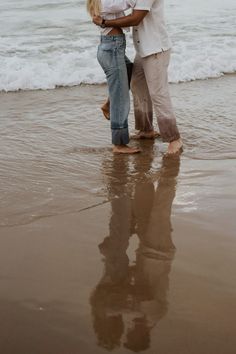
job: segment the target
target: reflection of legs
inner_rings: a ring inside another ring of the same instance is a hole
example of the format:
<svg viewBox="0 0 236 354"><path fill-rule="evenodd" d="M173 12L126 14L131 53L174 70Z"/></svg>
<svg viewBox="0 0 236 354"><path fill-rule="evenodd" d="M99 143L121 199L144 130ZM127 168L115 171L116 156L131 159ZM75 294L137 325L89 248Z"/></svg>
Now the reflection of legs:
<svg viewBox="0 0 236 354"><path fill-rule="evenodd" d="M131 203L130 198L127 194L127 176L128 160L119 158L115 156L112 164L108 160L103 166L105 173L108 177L108 183L107 188L109 193L108 198L111 202L111 217L109 225L109 234L99 246L100 251L104 258L104 272L102 278L92 294L90 302L92 307L94 330L97 336L98 345L110 351L121 346L121 339L125 329L124 323L123 312L127 302L129 287L129 260L126 253L129 243L131 215Z"/></svg>
<svg viewBox="0 0 236 354"><path fill-rule="evenodd" d="M175 196L176 184L176 178L178 174L179 170L180 161L179 157L175 159L170 159L164 158L158 182L158 186L155 193L154 197L153 206L150 216L149 223L146 234L143 236L142 243L145 248L149 248L158 254L160 252L164 254L168 257L168 253L169 251L172 258L174 247L171 236L172 229L171 226L171 210L173 202Z"/></svg>
<svg viewBox="0 0 236 354"><path fill-rule="evenodd" d="M137 228L138 234L140 241L140 246L137 253L136 270L136 285L137 289L145 289L145 293L142 298L143 302L142 311L145 315L149 326L153 327L159 320L165 316L168 309L168 299L167 299L169 284L169 274L171 270L171 263L174 256L175 248L171 236L171 209L174 197L175 197L176 179L179 169L179 158L175 160L164 158L163 165L160 171L160 176L158 180L158 186L156 192L153 186L153 197L151 198L151 187L149 199L150 197L151 210L149 210L150 215L147 219L147 226ZM140 200L140 198L136 198L136 202L140 203L135 208L143 210L145 216L148 200L144 205ZM144 215L143 217L140 212L136 213L137 223L143 224Z"/></svg>
<svg viewBox="0 0 236 354"><path fill-rule="evenodd" d="M153 114L152 103L148 88L146 81L145 75L142 64L142 59L137 55L136 55L134 63L133 73L131 83L131 88L133 95L134 103L135 125L135 129L140 131L141 137L147 137L154 138L153 119Z"/></svg>
<svg viewBox="0 0 236 354"><path fill-rule="evenodd" d="M97 336L99 346L106 348L108 351L120 346L121 342L121 338L124 331L124 322L122 314L122 305L125 301L127 296L124 285L128 272L128 258L125 252L126 248L126 244L122 244L122 251L120 248L118 254L116 253L117 242L109 236L99 246L101 252L105 257L105 273L98 285L96 287L91 296L90 301L92 308L94 330Z"/></svg>
<svg viewBox="0 0 236 354"><path fill-rule="evenodd" d="M154 197L155 189L153 184L152 181L145 181L143 182L141 181L135 185L135 192L133 202L133 209L134 217L136 221L136 228L135 228L138 235L140 237L145 234L149 221L151 210L152 210Z"/></svg>
<svg viewBox="0 0 236 354"><path fill-rule="evenodd" d="M134 168L135 174L137 181L134 185L134 194L132 202L133 225L133 233L137 233L140 239L146 232L147 227L149 223L149 220L153 205L154 198L155 192L155 188L152 180L148 177L152 168L152 165L154 156L153 152L154 144L154 140L151 140L145 147L146 155L134 160Z"/></svg>
<svg viewBox="0 0 236 354"><path fill-rule="evenodd" d="M128 329L128 331L126 341L123 346L133 352L140 352L146 350L150 347L150 332L151 328L148 326L148 322L145 316L142 317L134 318L132 322L132 327Z"/></svg>
<svg viewBox="0 0 236 354"><path fill-rule="evenodd" d="M127 279L128 273L128 267L129 263L127 254L126 253L129 244L130 230L130 202L129 197L125 196L121 196L118 198L116 198L111 201L112 210L112 214L109 227L110 229L110 235L104 239L103 243L99 245L100 251L105 257L105 268L104 281L115 284L121 284Z"/></svg>

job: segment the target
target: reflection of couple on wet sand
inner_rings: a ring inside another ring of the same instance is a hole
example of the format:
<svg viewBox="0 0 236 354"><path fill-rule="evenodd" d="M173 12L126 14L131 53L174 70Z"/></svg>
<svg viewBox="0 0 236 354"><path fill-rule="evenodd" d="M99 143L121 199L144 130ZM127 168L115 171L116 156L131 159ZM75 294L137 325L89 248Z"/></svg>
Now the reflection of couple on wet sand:
<svg viewBox="0 0 236 354"><path fill-rule="evenodd" d="M99 346L110 350L123 346L136 352L150 348L151 331L167 312L168 306L167 294L169 285L169 276L172 261L174 257L175 249L171 236L171 210L176 188L176 180L179 170L179 157L172 159L164 158L160 169L156 171L152 170L153 151L149 151L146 146L148 154L144 157L145 153L134 161L134 166L130 167L130 161L121 159L114 155L113 160L104 162L104 172L107 177L107 187L111 208L111 217L109 227L109 234L99 246L100 251L104 258L104 274L92 294L90 299L92 310L93 324ZM129 241L134 234L138 237L138 247L135 262L131 265L126 252L129 246ZM151 150L153 146L148 145Z"/></svg>
<svg viewBox="0 0 236 354"><path fill-rule="evenodd" d="M139 148L127 146L129 142L128 119L130 108L129 84L132 65L125 54L126 42L124 31L133 26L133 37L136 54L132 71L131 88L134 100L135 127L138 132L134 137L138 139L154 139L157 135L161 136L162 140L169 143L167 154L174 154L179 153L182 147L182 143L176 123L176 118L172 107L168 84L168 69L171 45L168 36L164 20L164 0L87 0L87 8L95 23L101 27L101 42L98 48L98 60L106 75L109 92L109 98L107 102L102 108L104 114L111 122L112 140L114 153L133 153L140 152ZM160 134L153 130L153 107L157 118ZM132 13L126 17L124 11L132 8Z"/></svg>

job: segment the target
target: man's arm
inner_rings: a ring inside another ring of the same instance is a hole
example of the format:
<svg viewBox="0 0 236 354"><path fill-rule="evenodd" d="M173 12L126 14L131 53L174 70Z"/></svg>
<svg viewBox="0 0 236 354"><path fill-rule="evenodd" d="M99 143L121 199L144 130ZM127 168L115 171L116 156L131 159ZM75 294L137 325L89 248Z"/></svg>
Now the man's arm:
<svg viewBox="0 0 236 354"><path fill-rule="evenodd" d="M116 14L116 13L124 11L134 7L136 4L136 0L112 0L108 1L104 1L102 8L102 12L108 13L111 14Z"/></svg>
<svg viewBox="0 0 236 354"><path fill-rule="evenodd" d="M119 27L117 28L125 27L129 27L138 26L142 21L149 11L147 10L134 10L132 14L127 16L122 17L117 19L111 20L105 20L105 26L108 27ZM93 21L95 24L100 26L102 24L102 20L104 20L99 16L94 16L93 19Z"/></svg>

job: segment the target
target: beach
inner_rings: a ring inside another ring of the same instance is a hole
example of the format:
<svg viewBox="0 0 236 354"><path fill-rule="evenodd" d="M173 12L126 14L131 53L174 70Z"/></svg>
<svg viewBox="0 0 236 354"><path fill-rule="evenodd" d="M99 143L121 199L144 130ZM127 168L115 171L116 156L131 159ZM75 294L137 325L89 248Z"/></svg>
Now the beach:
<svg viewBox="0 0 236 354"><path fill-rule="evenodd" d="M236 297L235 218L236 177L235 114L236 75L226 75L220 78L169 85L185 150L179 159L163 157L167 147L159 138L154 141L132 141L131 145L140 145L143 153L133 156L113 155L110 142L110 128L99 109L107 94L106 85L83 85L71 88L0 93L0 195L0 353L5 354L100 354L110 351L117 353L143 352L149 354L235 354ZM130 131L134 132L134 116L130 113Z"/></svg>

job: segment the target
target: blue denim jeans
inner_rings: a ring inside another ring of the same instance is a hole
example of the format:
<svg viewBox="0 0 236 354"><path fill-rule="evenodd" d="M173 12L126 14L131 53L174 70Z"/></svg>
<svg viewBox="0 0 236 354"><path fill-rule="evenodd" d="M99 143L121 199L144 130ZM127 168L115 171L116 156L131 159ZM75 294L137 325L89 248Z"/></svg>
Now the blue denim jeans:
<svg viewBox="0 0 236 354"><path fill-rule="evenodd" d="M98 48L97 59L103 69L107 79L110 102L110 116L112 135L112 143L115 145L129 144L128 118L130 107L129 84L128 79L127 66L131 63L125 55L126 43L125 35L118 35L112 36L106 35L108 36L101 36L101 42Z"/></svg>

